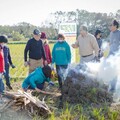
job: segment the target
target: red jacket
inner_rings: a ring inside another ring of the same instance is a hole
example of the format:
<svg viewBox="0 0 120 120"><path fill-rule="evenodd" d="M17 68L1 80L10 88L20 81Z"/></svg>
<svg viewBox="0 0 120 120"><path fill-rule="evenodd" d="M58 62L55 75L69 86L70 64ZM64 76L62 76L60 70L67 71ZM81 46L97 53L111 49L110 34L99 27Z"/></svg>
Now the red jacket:
<svg viewBox="0 0 120 120"><path fill-rule="evenodd" d="M4 58L3 51L0 47L0 73L4 72Z"/></svg>
<svg viewBox="0 0 120 120"><path fill-rule="evenodd" d="M46 56L46 59L49 65L52 61L51 54L49 45L48 44L44 44L44 48ZM44 61L43 59L43 63L44 65Z"/></svg>

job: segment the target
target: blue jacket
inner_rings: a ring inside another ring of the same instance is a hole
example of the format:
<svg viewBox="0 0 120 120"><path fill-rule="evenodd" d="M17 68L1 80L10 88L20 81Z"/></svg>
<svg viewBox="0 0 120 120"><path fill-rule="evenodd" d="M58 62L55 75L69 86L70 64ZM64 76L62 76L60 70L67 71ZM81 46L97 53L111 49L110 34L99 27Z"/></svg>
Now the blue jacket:
<svg viewBox="0 0 120 120"><path fill-rule="evenodd" d="M30 86L34 89L37 87L36 84L40 84L44 82L45 81L49 82L50 80L50 78L46 78L42 70L43 69L39 67L35 69L36 70L29 74L29 76L23 81L22 85L22 89L23 87L24 89L29 87Z"/></svg>
<svg viewBox="0 0 120 120"><path fill-rule="evenodd" d="M10 51L8 47L9 46L4 46L3 49L4 55L4 59L5 65L10 65L8 64L12 65L11 54L10 56Z"/></svg>
<svg viewBox="0 0 120 120"><path fill-rule="evenodd" d="M57 42L54 46L52 52L52 63L55 63L57 65L68 65L71 61L71 52L70 47L66 41L62 42Z"/></svg>

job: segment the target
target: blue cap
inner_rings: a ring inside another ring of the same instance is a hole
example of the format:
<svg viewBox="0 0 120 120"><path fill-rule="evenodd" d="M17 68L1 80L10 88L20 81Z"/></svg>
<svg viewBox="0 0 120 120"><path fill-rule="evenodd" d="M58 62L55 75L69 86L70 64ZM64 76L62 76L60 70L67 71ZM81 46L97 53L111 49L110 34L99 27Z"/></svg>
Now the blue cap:
<svg viewBox="0 0 120 120"><path fill-rule="evenodd" d="M39 29L35 29L33 32L34 35L38 35L41 34L40 30Z"/></svg>

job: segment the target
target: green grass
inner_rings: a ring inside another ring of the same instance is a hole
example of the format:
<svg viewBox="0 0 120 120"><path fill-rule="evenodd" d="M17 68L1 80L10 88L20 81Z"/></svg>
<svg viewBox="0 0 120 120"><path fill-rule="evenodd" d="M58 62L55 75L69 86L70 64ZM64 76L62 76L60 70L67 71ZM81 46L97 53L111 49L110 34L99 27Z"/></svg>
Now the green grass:
<svg viewBox="0 0 120 120"><path fill-rule="evenodd" d="M13 64L17 67L13 69L11 68L10 67L10 72L11 78L25 78L28 73L28 67L24 67L24 53L25 45L27 44L9 44L10 51ZM78 49L74 51L76 51L76 62L79 62L79 56ZM51 52L54 44L49 44L50 48Z"/></svg>
<svg viewBox="0 0 120 120"><path fill-rule="evenodd" d="M102 108L91 108L89 105L88 108L83 108L83 106L79 104L75 105L69 105L67 102L64 106L64 108L62 109L53 110L51 116L45 120L90 120L90 116L91 118L92 116L93 120L120 120L120 118L118 118L118 112L116 111L111 111L108 109L107 109L103 112ZM13 79L14 77L14 81L22 80L27 76L28 72L28 67L24 67L24 52L25 44L9 44L10 52L11 52L12 60L16 67L15 69L10 68L10 74ZM80 58L78 49L76 49L76 62L79 62ZM36 116L32 119L35 120L44 120L46 119ZM50 44L50 48L52 52L53 44ZM94 95L95 91L94 88L92 91ZM106 51L105 55L106 57L108 53ZM49 104L49 101L48 102Z"/></svg>

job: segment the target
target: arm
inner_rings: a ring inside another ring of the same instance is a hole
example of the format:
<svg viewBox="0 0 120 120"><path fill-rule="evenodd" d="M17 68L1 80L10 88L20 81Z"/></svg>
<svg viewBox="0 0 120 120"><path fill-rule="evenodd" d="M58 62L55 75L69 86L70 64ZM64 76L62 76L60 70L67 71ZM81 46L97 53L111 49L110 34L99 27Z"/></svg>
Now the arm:
<svg viewBox="0 0 120 120"><path fill-rule="evenodd" d="M30 85L33 89L37 88L36 83L35 84L36 79L37 79L35 75L33 75L29 78L30 84Z"/></svg>
<svg viewBox="0 0 120 120"><path fill-rule="evenodd" d="M24 61L27 62L27 54L30 48L30 41L28 41L24 50Z"/></svg>
<svg viewBox="0 0 120 120"><path fill-rule="evenodd" d="M8 59L11 66L12 64L12 62L10 53L10 49L8 47Z"/></svg>
<svg viewBox="0 0 120 120"><path fill-rule="evenodd" d="M93 37L91 38L92 44L92 46L95 52L95 56L99 57L98 56L99 51L99 47L95 37Z"/></svg>

